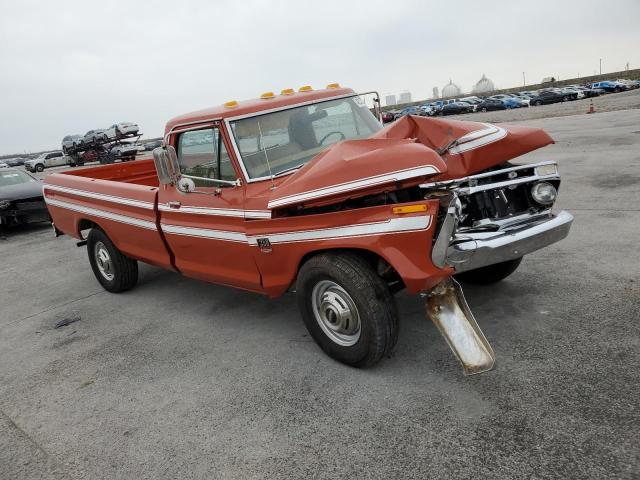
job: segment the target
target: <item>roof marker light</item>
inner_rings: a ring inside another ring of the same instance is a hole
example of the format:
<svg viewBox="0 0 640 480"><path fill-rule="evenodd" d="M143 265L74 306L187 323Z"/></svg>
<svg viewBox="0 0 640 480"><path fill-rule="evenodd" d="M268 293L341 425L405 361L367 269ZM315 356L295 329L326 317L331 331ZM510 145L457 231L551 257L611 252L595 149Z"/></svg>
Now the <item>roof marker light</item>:
<svg viewBox="0 0 640 480"><path fill-rule="evenodd" d="M309 85L304 85L306 86L302 86L297 90L300 92L306 92L311 91L314 89Z"/></svg>
<svg viewBox="0 0 640 480"><path fill-rule="evenodd" d="M336 89L340 88L340 87L339 83L331 83L326 86L326 89Z"/></svg>
<svg viewBox="0 0 640 480"><path fill-rule="evenodd" d="M296 91L292 88L287 88L282 90L281 91L281 95L293 95L295 92Z"/></svg>
<svg viewBox="0 0 640 480"><path fill-rule="evenodd" d="M234 108L238 106L238 102L235 100L230 101L226 102L222 105L227 108Z"/></svg>
<svg viewBox="0 0 640 480"><path fill-rule="evenodd" d="M268 91L261 94L260 98L263 99L271 99L275 97L275 95L272 91Z"/></svg>

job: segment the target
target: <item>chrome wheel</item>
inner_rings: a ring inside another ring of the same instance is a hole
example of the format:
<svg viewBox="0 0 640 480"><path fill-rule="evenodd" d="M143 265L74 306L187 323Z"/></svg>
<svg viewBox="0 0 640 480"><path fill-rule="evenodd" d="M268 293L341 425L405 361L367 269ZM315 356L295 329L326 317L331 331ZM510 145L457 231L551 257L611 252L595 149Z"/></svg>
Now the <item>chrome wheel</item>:
<svg viewBox="0 0 640 480"><path fill-rule="evenodd" d="M357 308L351 296L338 284L329 280L322 280L313 287L312 294L312 308L316 320L326 335L334 342L342 346L352 346L359 340L361 333L361 323Z"/></svg>
<svg viewBox="0 0 640 480"><path fill-rule="evenodd" d="M112 260L106 247L101 241L97 241L94 247L94 255L98 269L101 275L108 281L112 281L114 277Z"/></svg>

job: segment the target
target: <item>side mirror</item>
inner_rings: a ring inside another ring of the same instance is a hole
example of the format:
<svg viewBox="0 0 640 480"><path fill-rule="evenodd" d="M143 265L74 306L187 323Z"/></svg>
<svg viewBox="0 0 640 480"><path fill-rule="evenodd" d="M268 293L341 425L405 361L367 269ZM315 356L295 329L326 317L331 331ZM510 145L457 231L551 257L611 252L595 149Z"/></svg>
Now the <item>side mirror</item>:
<svg viewBox="0 0 640 480"><path fill-rule="evenodd" d="M153 151L154 162L158 177L161 185L171 184L175 184L178 180L180 176L180 170L175 149L170 145L166 145L168 146L155 148Z"/></svg>

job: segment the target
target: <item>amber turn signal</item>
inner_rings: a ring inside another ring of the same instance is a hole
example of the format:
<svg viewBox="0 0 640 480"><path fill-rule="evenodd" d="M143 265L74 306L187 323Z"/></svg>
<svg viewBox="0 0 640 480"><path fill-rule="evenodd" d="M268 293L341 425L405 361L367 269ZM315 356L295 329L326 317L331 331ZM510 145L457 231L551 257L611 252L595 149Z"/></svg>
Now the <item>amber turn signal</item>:
<svg viewBox="0 0 640 480"><path fill-rule="evenodd" d="M427 205L423 204L417 205L409 205L405 206L393 207L392 212L395 214L404 214L422 212L426 212L428 209Z"/></svg>

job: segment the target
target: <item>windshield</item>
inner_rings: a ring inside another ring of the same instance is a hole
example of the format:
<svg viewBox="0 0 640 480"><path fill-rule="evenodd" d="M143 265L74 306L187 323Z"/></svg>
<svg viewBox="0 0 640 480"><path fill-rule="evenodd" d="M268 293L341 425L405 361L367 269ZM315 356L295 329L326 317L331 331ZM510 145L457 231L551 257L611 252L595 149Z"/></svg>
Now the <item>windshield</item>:
<svg viewBox="0 0 640 480"><path fill-rule="evenodd" d="M360 102L359 97L350 97L307 105L265 114L231 122L231 128L249 178L256 179L294 170L302 166L328 146L342 140L366 138L381 129L381 125L365 104Z"/></svg>
<svg viewBox="0 0 640 480"><path fill-rule="evenodd" d="M0 171L0 187L22 184L29 182L35 182L36 180L25 173L20 171L14 170L7 171Z"/></svg>

